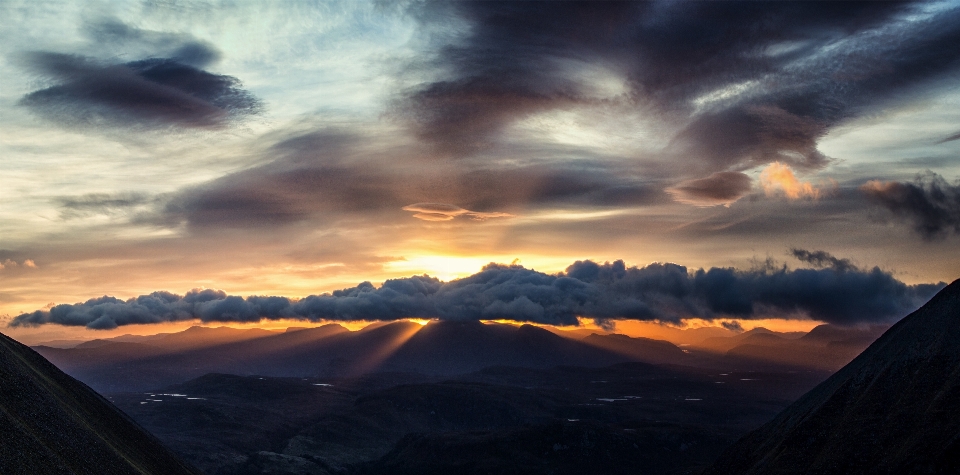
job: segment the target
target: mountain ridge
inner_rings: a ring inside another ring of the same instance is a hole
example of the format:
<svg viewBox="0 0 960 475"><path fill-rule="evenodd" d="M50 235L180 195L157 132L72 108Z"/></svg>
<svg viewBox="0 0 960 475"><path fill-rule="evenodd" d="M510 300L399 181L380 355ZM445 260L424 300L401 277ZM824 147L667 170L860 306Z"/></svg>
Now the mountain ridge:
<svg viewBox="0 0 960 475"><path fill-rule="evenodd" d="M798 400L771 421L743 438L720 457L703 475L738 474L867 474L956 473L960 468L960 279L942 290L926 304L894 325L854 360Z"/></svg>

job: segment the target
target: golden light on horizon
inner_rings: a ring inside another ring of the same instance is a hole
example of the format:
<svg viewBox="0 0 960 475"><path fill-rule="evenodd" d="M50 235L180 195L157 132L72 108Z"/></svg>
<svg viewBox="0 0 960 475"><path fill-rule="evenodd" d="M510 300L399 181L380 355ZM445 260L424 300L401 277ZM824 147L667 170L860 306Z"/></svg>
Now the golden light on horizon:
<svg viewBox="0 0 960 475"><path fill-rule="evenodd" d="M487 258L437 255L423 255L389 262L384 266L386 271L393 273L401 273L405 275L426 274L444 281L452 280L472 275L478 272L486 265L492 262L498 262L497 258Z"/></svg>

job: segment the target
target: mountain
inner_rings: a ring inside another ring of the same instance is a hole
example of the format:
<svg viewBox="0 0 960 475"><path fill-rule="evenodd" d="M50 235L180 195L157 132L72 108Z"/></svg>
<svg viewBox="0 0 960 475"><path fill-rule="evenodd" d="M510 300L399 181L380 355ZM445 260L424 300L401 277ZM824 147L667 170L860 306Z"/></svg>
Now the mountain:
<svg viewBox="0 0 960 475"><path fill-rule="evenodd" d="M829 345L862 345L867 346L881 336L885 331L889 329L889 325L873 325L862 328L858 327L844 327L826 324L819 325L797 340L805 343Z"/></svg>
<svg viewBox="0 0 960 475"><path fill-rule="evenodd" d="M156 389L210 373L283 377L347 377L373 372L417 372L429 375L454 375L476 371L489 366L503 365L534 368L548 368L559 365L600 366L632 361L681 364L687 355L673 344L664 341L608 335L599 335L581 340L561 337L542 328L530 325L519 326L495 323L440 321L425 325L401 321L350 331L337 324L285 332L236 333L250 330L203 329L203 339L184 334L201 334L198 328L139 342L99 342L72 349L35 347L39 352L68 373L104 392Z"/></svg>
<svg viewBox="0 0 960 475"><path fill-rule="evenodd" d="M796 369L835 372L851 361L882 334L889 326L877 325L858 327L843 327L835 325L824 324L814 328L809 332L790 332L784 333L774 332L761 327L730 337L709 338L695 345L689 347L691 352L710 361L710 356L719 357L722 366L743 368L786 367Z"/></svg>
<svg viewBox="0 0 960 475"><path fill-rule="evenodd" d="M154 437L141 428L113 405L88 387L65 374L28 347L0 334L0 453L0 474L78 474L185 475L198 473L180 461Z"/></svg>
<svg viewBox="0 0 960 475"><path fill-rule="evenodd" d="M693 345L694 347L719 353L724 353L738 346L746 344L771 345L779 343L796 338L801 337L804 333L793 332L787 333L774 332L762 327L758 327L734 336L724 337L713 337L707 338Z"/></svg>
<svg viewBox="0 0 960 475"><path fill-rule="evenodd" d="M943 289L925 305L893 326L849 364L799 399L770 422L740 440L715 462L705 475L736 474L848 474L960 474L960 283L959 279Z"/></svg>
<svg viewBox="0 0 960 475"><path fill-rule="evenodd" d="M682 350L670 342L641 337L631 337L619 334L593 334L581 340L582 342L592 346L609 350L628 357L636 361L664 364L681 364L689 360L689 356Z"/></svg>
<svg viewBox="0 0 960 475"><path fill-rule="evenodd" d="M72 339L59 339L53 340L45 341L38 343L34 346L44 346L56 348L73 348L80 344L84 343L88 340Z"/></svg>
<svg viewBox="0 0 960 475"><path fill-rule="evenodd" d="M258 328L246 329L238 329L227 327L210 328L199 326L193 326L184 331L170 334L160 339L151 340L146 343L164 348L175 350L185 350L212 346L257 339L276 335L279 333Z"/></svg>
<svg viewBox="0 0 960 475"><path fill-rule="evenodd" d="M154 335L122 335L117 337L87 341L73 346L73 348L96 348L115 343L131 343L146 344L176 351L200 348L278 335L278 332L256 328L250 329L238 329L227 327L211 327L193 326L183 331L174 333L162 333Z"/></svg>
<svg viewBox="0 0 960 475"><path fill-rule="evenodd" d="M383 367L395 371L417 371L429 374L460 374L479 370L486 367L502 365L531 368L548 368L560 365L574 365L594 367L629 361L678 363L685 354L675 346L667 342L650 340L642 349L622 352L583 340L579 341L559 336L545 329L531 325L486 324L476 321L458 322L441 321L430 323L417 331L383 363ZM642 342L626 346L640 347Z"/></svg>
<svg viewBox="0 0 960 475"><path fill-rule="evenodd" d="M283 378L210 374L154 392L113 394L115 403L184 459L212 475L323 474L453 474L521 473L531 475L643 473L649 475L674 475L699 472L744 433L766 421L823 379L805 372L741 372L718 375L716 371L639 363L625 363L599 368L563 366L548 369L497 367L459 376L432 377L410 373L373 372L358 378Z"/></svg>

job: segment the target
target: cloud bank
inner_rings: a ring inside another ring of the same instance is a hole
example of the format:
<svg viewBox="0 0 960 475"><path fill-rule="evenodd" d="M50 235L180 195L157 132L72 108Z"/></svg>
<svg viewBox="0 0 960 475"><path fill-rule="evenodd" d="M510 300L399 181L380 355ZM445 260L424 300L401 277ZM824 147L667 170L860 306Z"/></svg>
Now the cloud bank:
<svg viewBox="0 0 960 475"><path fill-rule="evenodd" d="M603 323L621 319L676 322L689 318L810 318L836 324L892 321L919 307L945 284L907 285L877 267L864 271L821 251L793 250L799 259L817 264L821 268L788 270L786 266L751 269L717 268L690 270L681 265L656 263L643 267L628 267L621 261L601 264L587 260L575 262L563 272L551 275L516 265L489 264L473 276L446 282L425 275L388 280L378 288L368 282L327 294L313 295L298 300L274 296L232 296L217 290L194 290L182 296L163 291L124 300L106 296L75 304L64 304L15 316L10 326L30 326L50 323L94 329L111 329L123 325L181 321L197 319L203 322L256 322L266 319L389 321L410 318L450 320L503 320L561 325L577 325L579 316Z"/></svg>

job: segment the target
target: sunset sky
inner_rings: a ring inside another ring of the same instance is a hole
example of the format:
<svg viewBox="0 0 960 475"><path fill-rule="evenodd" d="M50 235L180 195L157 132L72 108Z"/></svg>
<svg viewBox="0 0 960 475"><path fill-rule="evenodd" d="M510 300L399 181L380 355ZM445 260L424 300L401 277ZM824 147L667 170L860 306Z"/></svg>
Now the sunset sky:
<svg viewBox="0 0 960 475"><path fill-rule="evenodd" d="M256 322L260 320L391 320L402 317L499 319L559 324L610 324L622 320L751 320L769 318L840 323L890 322L920 305L939 286L960 276L960 3L948 2L362 2L47 2L6 0L0 4L0 310L2 332L24 339L167 327L132 323ZM157 307L126 300L163 291ZM105 295L119 300L101 300L51 313L53 305L82 303ZM280 301L231 300L227 296L276 296Z"/></svg>

